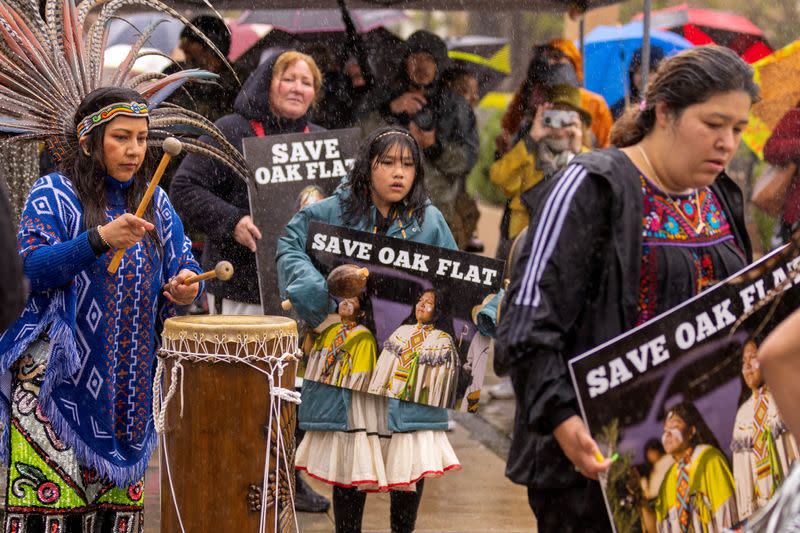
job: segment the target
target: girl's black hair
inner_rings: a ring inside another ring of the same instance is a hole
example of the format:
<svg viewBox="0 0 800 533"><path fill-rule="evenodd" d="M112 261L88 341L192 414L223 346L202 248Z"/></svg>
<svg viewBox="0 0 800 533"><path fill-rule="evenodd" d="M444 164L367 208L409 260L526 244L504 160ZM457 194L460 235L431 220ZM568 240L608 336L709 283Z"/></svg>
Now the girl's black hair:
<svg viewBox="0 0 800 533"><path fill-rule="evenodd" d="M370 284L368 280L366 288L358 295L359 306L360 310L356 322L369 330L374 335L376 331L371 295L373 292L370 288Z"/></svg>
<svg viewBox="0 0 800 533"><path fill-rule="evenodd" d="M719 443L696 407L691 401L684 401L668 409L665 422L670 416L677 415L685 422L688 427L695 427L695 434L690 438L689 442L692 446L696 446L700 444L705 444L713 446L718 450L721 450Z"/></svg>
<svg viewBox="0 0 800 533"><path fill-rule="evenodd" d="M109 122L95 127L88 135L89 156L79 147L72 156L63 160L60 170L67 175L74 186L83 208L85 225L87 229L108 223L106 215L106 191L105 178L107 173L104 161L104 146L103 141L106 128ZM94 90L84 98L75 112L73 133L81 120L90 114L98 111L108 105L118 102L135 102L147 104L147 100L135 90L117 87L108 87ZM154 156L148 148L142 165L133 180L133 185L125 190L126 210L131 213L135 212L148 186L147 177L151 176L154 168ZM151 201L142 217L155 225L155 210Z"/></svg>
<svg viewBox="0 0 800 533"><path fill-rule="evenodd" d="M350 194L343 199L343 221L348 225L356 225L369 215L372 206L371 185L372 172L379 159L385 155L395 146L399 146L403 155L410 153L414 162L415 176L411 189L406 197L393 207L405 216L415 219L421 226L424 221L424 213L428 198L424 182L424 173L421 151L416 141L405 128L397 126L386 126L374 130L360 146L346 185Z"/></svg>
<svg viewBox="0 0 800 533"><path fill-rule="evenodd" d="M449 312L450 306L446 292L441 289L432 288L420 288L414 292L411 302L412 308L410 314L401 324L417 324L416 313L416 305L424 294L429 293L433 293L435 297L435 304L433 320L431 322L435 329L446 332L453 339L454 344L456 341L453 331L452 317Z"/></svg>

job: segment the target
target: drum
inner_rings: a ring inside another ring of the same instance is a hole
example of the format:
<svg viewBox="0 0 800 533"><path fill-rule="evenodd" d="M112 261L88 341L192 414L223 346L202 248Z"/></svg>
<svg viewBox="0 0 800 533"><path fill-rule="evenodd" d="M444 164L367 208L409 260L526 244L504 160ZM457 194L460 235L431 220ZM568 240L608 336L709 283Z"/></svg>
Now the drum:
<svg viewBox="0 0 800 533"><path fill-rule="evenodd" d="M165 322L154 387L154 420L159 433L161 493L161 532L235 531L239 532L294 531L296 526L293 504L296 407L300 397L294 390L298 343L296 322L288 318L268 316L234 316L215 315L171 318Z"/></svg>

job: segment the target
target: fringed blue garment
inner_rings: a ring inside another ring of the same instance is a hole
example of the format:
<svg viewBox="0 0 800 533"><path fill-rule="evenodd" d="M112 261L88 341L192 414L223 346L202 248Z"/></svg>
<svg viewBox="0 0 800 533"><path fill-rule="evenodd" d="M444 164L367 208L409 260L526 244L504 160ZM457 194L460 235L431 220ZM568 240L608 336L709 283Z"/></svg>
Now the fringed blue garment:
<svg viewBox="0 0 800 533"><path fill-rule="evenodd" d="M19 227L18 242L32 289L26 308L18 321L0 336L0 373L8 376L10 368L30 343L46 333L51 343L49 362L40 396L40 404L62 440L74 450L80 462L122 487L141 478L156 442L152 416L152 384L161 323L174 312L162 294L162 286L182 269L202 271L191 254L191 244L164 190L157 189L153 199L160 245L148 237L128 250L115 276L106 272L113 252L96 257L89 246L81 205L69 178L54 172L37 180L29 194ZM123 190L133 182L122 183L106 177L107 215L109 221L126 212ZM3 425L2 456L8 458L8 406L0 402ZM44 257L48 268L40 266Z"/></svg>

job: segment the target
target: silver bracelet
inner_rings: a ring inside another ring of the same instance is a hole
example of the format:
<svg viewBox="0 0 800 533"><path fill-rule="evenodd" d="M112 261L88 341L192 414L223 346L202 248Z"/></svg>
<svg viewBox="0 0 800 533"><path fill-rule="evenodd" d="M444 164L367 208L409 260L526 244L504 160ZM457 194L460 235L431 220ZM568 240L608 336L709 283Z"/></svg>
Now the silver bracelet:
<svg viewBox="0 0 800 533"><path fill-rule="evenodd" d="M112 247L104 237L101 230L101 225L98 225L97 228L98 234L101 239L101 240L110 250Z"/></svg>

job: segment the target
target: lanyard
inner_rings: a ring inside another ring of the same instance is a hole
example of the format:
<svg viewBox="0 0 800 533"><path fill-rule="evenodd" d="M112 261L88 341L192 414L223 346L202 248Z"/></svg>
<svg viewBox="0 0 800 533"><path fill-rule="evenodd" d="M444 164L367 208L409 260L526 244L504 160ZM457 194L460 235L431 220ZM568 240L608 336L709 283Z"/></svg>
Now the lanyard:
<svg viewBox="0 0 800 533"><path fill-rule="evenodd" d="M405 229L401 218L396 210L392 210L389 214L392 219L392 221L396 220L401 232L403 238L407 240L407 234ZM372 234L376 234L378 232L378 228L377 224L373 226ZM409 217L411 213L409 210Z"/></svg>
<svg viewBox="0 0 800 533"><path fill-rule="evenodd" d="M250 124L252 129L256 135L256 136L260 137L264 137L266 134L264 126L262 123L253 119L254 120L250 120ZM310 130L307 124L304 128L303 133L309 133Z"/></svg>

